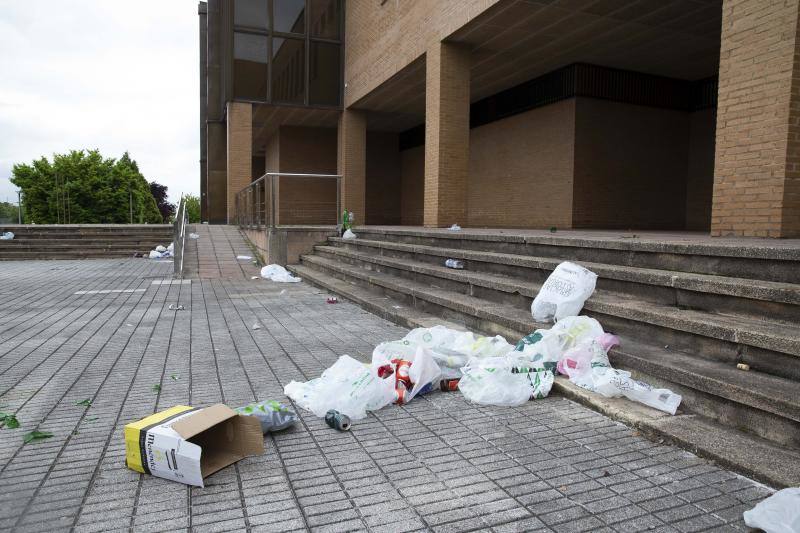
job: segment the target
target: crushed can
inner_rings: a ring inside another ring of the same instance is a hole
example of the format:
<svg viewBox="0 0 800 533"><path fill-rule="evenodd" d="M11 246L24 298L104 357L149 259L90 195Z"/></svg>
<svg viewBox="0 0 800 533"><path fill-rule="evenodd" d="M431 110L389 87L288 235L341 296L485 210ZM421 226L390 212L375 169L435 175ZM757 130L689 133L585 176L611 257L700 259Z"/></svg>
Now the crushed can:
<svg viewBox="0 0 800 533"><path fill-rule="evenodd" d="M331 409L325 414L325 421L328 426L339 431L346 431L350 430L351 424L350 418L336 410Z"/></svg>
<svg viewBox="0 0 800 533"><path fill-rule="evenodd" d="M459 379L444 379L440 381L440 387L443 392L450 392L457 391L458 387Z"/></svg>

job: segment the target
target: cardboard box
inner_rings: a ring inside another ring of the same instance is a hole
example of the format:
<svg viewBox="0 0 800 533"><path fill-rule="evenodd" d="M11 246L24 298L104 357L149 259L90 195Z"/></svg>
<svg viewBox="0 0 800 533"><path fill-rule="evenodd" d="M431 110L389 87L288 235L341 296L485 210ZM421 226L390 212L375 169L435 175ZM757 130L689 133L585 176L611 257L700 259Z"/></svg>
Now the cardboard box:
<svg viewBox="0 0 800 533"><path fill-rule="evenodd" d="M127 466L136 471L200 487L204 486L203 479L223 468L248 456L264 454L263 436L258 418L238 414L224 404L217 404L210 407L201 409L187 406L176 406L124 426Z"/></svg>

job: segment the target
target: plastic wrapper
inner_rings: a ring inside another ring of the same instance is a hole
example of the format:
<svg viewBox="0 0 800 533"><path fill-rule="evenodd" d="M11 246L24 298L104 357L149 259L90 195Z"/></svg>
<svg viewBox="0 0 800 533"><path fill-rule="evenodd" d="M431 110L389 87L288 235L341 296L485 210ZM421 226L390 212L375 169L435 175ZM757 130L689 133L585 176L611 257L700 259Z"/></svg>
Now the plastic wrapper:
<svg viewBox="0 0 800 533"><path fill-rule="evenodd" d="M557 266L544 283L531 305L531 311L534 319L540 322L558 321L566 317L575 316L579 314L585 302L595 290L597 275L585 268L570 262L563 262Z"/></svg>

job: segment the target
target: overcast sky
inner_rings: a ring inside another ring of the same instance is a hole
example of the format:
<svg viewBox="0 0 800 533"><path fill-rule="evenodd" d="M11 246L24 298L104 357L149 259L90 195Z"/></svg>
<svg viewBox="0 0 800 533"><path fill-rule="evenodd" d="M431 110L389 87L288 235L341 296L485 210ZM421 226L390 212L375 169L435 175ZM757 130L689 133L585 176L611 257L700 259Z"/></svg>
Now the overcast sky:
<svg viewBox="0 0 800 533"><path fill-rule="evenodd" d="M167 185L173 202L183 193L199 194L199 72L197 0L62 0L0 0L0 200L16 199L16 189L9 181L13 164L75 149L98 148L104 156L117 158L128 150L146 178Z"/></svg>

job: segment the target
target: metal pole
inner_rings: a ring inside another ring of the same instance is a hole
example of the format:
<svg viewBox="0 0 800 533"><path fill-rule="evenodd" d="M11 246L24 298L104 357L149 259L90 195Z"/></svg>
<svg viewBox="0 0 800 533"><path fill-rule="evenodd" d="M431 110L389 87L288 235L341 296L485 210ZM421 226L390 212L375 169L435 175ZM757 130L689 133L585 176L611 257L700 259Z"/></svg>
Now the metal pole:
<svg viewBox="0 0 800 533"><path fill-rule="evenodd" d="M21 191L18 191L18 222L21 226L22 222L22 217L21 196Z"/></svg>
<svg viewBox="0 0 800 533"><path fill-rule="evenodd" d="M336 192L336 219L337 231L340 227L341 207L341 176L336 178L337 191Z"/></svg>
<svg viewBox="0 0 800 533"><path fill-rule="evenodd" d="M129 189L129 202L130 220L130 224L133 224L133 216L132 197L132 191L133 190Z"/></svg>

